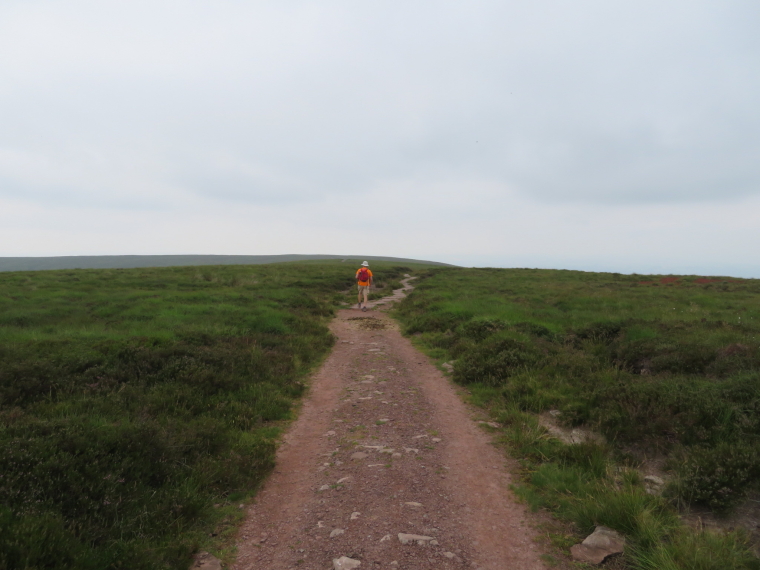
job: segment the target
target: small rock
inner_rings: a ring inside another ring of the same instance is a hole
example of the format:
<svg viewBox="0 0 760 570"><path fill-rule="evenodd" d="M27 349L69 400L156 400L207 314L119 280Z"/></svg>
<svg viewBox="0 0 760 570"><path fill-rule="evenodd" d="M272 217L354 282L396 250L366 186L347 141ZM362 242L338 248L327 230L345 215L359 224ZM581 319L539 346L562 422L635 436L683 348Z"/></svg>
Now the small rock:
<svg viewBox="0 0 760 570"><path fill-rule="evenodd" d="M329 431L325 433L325 437L335 436L336 434L336 432L332 430Z"/></svg>
<svg viewBox="0 0 760 570"><path fill-rule="evenodd" d="M397 458L402 457L402 454L400 453L393 453L392 456L393 457Z"/></svg>
<svg viewBox="0 0 760 570"><path fill-rule="evenodd" d="M345 531L346 530L337 528L333 530L332 530L330 534L330 538L333 538L337 536L341 535L345 533Z"/></svg>
<svg viewBox="0 0 760 570"><path fill-rule="evenodd" d="M379 419L378 422L385 423L389 422L390 420L391 419L384 418L383 419Z"/></svg>
<svg viewBox="0 0 760 570"><path fill-rule="evenodd" d="M424 435L419 435L413 436L412 440L413 439L416 439L425 438L429 436L422 434Z"/></svg>
<svg viewBox="0 0 760 570"><path fill-rule="evenodd" d="M380 541L380 542L384 542L392 539L390 534L387 534L381 538Z"/></svg>
<svg viewBox="0 0 760 570"><path fill-rule="evenodd" d="M220 560L207 552L200 552L195 557L194 563L190 570L221 570L222 568Z"/></svg>
<svg viewBox="0 0 760 570"><path fill-rule="evenodd" d="M368 454L367 454L363 452L356 452L351 455L351 459L354 460L359 460L364 459L368 457Z"/></svg>
<svg viewBox="0 0 760 570"><path fill-rule="evenodd" d="M652 475L648 475L644 479L645 490L648 494L658 496L662 494L665 486L665 482L662 478Z"/></svg>
<svg viewBox="0 0 760 570"><path fill-rule="evenodd" d="M559 410L554 409L556 410L551 410L548 412L551 416L556 417L558 417L562 415L562 412Z"/></svg>
<svg viewBox="0 0 760 570"><path fill-rule="evenodd" d="M453 553L449 552L444 552L443 555L444 556L450 559L452 559L456 556Z"/></svg>
<svg viewBox="0 0 760 570"><path fill-rule="evenodd" d="M433 539L435 540L431 540L430 543L431 545L436 546L439 544L437 540Z"/></svg>
<svg viewBox="0 0 760 570"><path fill-rule="evenodd" d="M571 554L575 560L592 564L600 564L608 557L614 554L618 554L623 552L625 544L625 538L615 531L603 526L597 526L594 532L585 539L581 544L577 544L571 547Z"/></svg>
<svg viewBox="0 0 760 570"><path fill-rule="evenodd" d="M323 491L329 490L330 488L330 486L326 484L322 486L319 489L320 492Z"/></svg>
<svg viewBox="0 0 760 570"><path fill-rule="evenodd" d="M405 505L414 508L419 508L423 506L421 503L417 502L405 502Z"/></svg>
<svg viewBox="0 0 760 570"><path fill-rule="evenodd" d="M414 541L415 541L420 545L424 545L428 541L435 539L429 536L410 534L402 533L398 533L398 538L402 545L406 545Z"/></svg>
<svg viewBox="0 0 760 570"><path fill-rule="evenodd" d="M446 362L441 365L446 371L451 372L452 372L454 367L453 366L451 362Z"/></svg>
<svg viewBox="0 0 760 570"><path fill-rule="evenodd" d="M355 520L360 516L360 512L352 512L351 517L350 515L350 520Z"/></svg>
<svg viewBox="0 0 760 570"><path fill-rule="evenodd" d="M342 478L337 481L337 484L341 484L352 479L352 477L351 476L347 476Z"/></svg>
<svg viewBox="0 0 760 570"><path fill-rule="evenodd" d="M394 560L389 564L392 566L398 566L398 562Z"/></svg>
<svg viewBox="0 0 760 570"><path fill-rule="evenodd" d="M318 520L317 527L320 528L324 528L325 526L324 522L320 520L319 522Z"/></svg>
<svg viewBox="0 0 760 570"><path fill-rule="evenodd" d="M441 442L442 440L441 438L437 438L435 437L430 440L434 443L436 443Z"/></svg>
<svg viewBox="0 0 760 570"><path fill-rule="evenodd" d="M380 453L389 454L393 454L395 451L395 449L391 448L385 448L380 450Z"/></svg>
<svg viewBox="0 0 760 570"><path fill-rule="evenodd" d="M343 555L340 559L333 559L333 570L352 570L360 567L361 563L359 560L352 559Z"/></svg>

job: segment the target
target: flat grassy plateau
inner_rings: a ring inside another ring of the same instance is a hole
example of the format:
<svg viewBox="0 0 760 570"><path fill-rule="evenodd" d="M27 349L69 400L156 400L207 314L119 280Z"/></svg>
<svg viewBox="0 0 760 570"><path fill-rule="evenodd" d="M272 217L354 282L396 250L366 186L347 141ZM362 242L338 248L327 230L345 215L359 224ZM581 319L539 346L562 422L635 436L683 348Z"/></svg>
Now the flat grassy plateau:
<svg viewBox="0 0 760 570"><path fill-rule="evenodd" d="M237 521L243 515L237 504L249 497L272 467L277 436L305 389L304 378L330 349L334 341L326 326L338 302L355 302L354 264L331 261L266 265L3 273L0 277L0 569L188 569L193 552L204 547L224 557ZM373 262L379 285L385 291L410 268Z"/></svg>
<svg viewBox="0 0 760 570"><path fill-rule="evenodd" d="M474 402L488 409L503 428L502 440L524 465L523 480L516 490L533 509L546 508L568 523L571 532L550 534L551 542L563 552L601 523L626 534L630 544L623 559L610 562L618 567L666 570L707 570L758 569L757 532L708 532L682 524L680 516L690 510L725 517L746 500L757 502L760 477L760 281L722 278L662 277L523 269L436 269L431 269L394 313L417 344L435 358L453 363L453 380L468 388ZM551 436L537 418L548 411L566 429L582 425L604 436L605 441L593 439L571 446ZM654 457L668 483L662 492L648 493L643 478L647 463Z"/></svg>

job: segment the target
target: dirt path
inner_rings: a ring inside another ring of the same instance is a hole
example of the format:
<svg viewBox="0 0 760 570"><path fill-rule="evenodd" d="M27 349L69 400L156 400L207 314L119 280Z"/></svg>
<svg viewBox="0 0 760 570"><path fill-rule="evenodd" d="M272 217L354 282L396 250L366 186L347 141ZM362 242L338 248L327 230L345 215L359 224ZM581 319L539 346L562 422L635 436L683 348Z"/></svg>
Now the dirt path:
<svg viewBox="0 0 760 570"><path fill-rule="evenodd" d="M356 568L351 562L335 565L334 560L346 557L361 562L361 569L403 569L407 570L477 568L492 570L531 570L543 568L531 529L524 523L524 507L514 502L508 487L510 478L503 455L490 444L490 438L476 423L448 380L399 333L396 323L379 309L366 312L350 309L340 311L330 328L337 337L336 347L313 379L310 393L278 452L277 467L250 508L238 540L237 570L267 570Z"/></svg>

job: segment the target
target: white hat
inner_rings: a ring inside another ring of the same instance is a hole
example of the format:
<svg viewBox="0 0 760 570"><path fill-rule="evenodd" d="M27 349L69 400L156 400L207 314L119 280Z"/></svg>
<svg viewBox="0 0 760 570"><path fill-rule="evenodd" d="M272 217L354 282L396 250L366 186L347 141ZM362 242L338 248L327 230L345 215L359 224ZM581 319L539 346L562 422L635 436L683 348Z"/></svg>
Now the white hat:
<svg viewBox="0 0 760 570"><path fill-rule="evenodd" d="M362 266L367 266L369 265L367 261L364 261L362 264Z"/></svg>

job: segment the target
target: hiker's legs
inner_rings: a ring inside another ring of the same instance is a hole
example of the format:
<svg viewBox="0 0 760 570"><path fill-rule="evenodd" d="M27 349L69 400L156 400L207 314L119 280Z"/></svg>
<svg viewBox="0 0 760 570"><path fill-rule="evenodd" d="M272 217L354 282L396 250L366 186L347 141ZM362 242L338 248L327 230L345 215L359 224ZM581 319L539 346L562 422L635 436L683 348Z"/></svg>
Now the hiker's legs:
<svg viewBox="0 0 760 570"><path fill-rule="evenodd" d="M368 292L369 286L365 286L359 285L358 288L358 302L361 307L362 302L366 305L368 297Z"/></svg>

